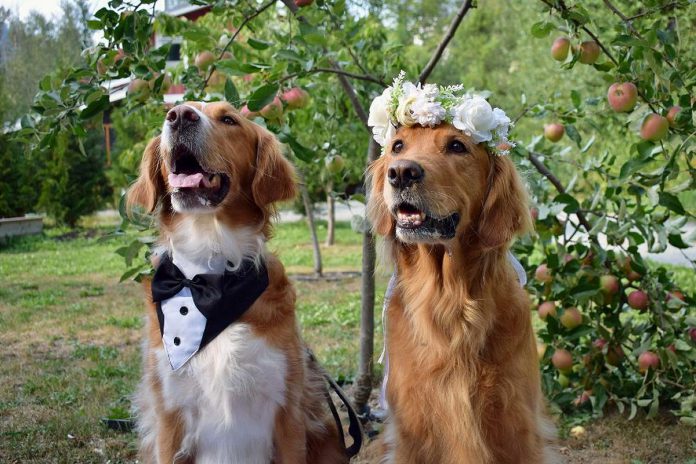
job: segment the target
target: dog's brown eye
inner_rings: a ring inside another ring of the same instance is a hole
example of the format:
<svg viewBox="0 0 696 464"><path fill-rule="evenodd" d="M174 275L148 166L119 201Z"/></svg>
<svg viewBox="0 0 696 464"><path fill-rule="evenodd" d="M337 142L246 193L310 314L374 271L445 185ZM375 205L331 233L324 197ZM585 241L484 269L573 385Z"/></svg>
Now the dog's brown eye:
<svg viewBox="0 0 696 464"><path fill-rule="evenodd" d="M229 125L235 125L236 123L236 121L231 117L226 115L221 118L221 122L222 122Z"/></svg>
<svg viewBox="0 0 696 464"><path fill-rule="evenodd" d="M447 146L448 151L455 153L466 153L467 151L465 145L461 142L457 140L452 140L454 141L449 142Z"/></svg>
<svg viewBox="0 0 696 464"><path fill-rule="evenodd" d="M392 146L392 153L400 153L403 148L403 142L399 140L398 140L394 142Z"/></svg>

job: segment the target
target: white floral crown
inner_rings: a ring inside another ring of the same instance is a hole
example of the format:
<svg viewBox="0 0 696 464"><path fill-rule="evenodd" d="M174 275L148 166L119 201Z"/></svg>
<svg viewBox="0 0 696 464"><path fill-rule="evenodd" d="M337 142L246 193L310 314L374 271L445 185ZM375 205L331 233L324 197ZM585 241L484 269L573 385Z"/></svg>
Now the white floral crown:
<svg viewBox="0 0 696 464"><path fill-rule="evenodd" d="M416 85L410 82L404 82L405 72L401 71L391 86L384 90L381 96L376 97L371 104L368 124L372 129L374 140L383 147L391 140L399 126L412 126L416 124L426 127L433 127L444 121L448 122L471 138L476 144L486 142L495 153L501 156L509 154L509 150L516 145L508 139L508 131L512 124L510 118L500 108L493 108L486 100L484 94L465 93L462 85L442 87L434 84Z"/></svg>

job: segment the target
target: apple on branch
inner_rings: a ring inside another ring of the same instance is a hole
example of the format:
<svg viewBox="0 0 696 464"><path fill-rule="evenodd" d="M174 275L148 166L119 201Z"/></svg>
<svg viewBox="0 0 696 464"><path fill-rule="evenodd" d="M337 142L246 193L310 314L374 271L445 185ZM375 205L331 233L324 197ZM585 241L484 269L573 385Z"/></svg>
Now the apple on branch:
<svg viewBox="0 0 696 464"><path fill-rule="evenodd" d="M617 112L630 112L636 105L638 95L637 88L633 83L629 82L623 83L614 83L609 87L607 97L610 107Z"/></svg>
<svg viewBox="0 0 696 464"><path fill-rule="evenodd" d="M544 134L546 138L550 141L554 143L559 141L563 136L565 132L565 129L563 125L559 123L552 123L544 126Z"/></svg>

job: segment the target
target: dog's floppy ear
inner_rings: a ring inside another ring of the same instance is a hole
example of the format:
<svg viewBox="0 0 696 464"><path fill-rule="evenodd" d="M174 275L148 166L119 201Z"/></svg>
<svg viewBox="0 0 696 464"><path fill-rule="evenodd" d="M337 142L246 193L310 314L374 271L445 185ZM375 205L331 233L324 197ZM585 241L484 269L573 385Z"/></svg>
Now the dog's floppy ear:
<svg viewBox="0 0 696 464"><path fill-rule="evenodd" d="M140 167L140 174L138 178L135 182L129 189L126 196L126 201L127 211L130 213L135 205L140 206L149 213L153 212L159 200L166 190L166 187L160 171L160 138L158 135L149 142L144 152Z"/></svg>
<svg viewBox="0 0 696 464"><path fill-rule="evenodd" d="M263 208L273 203L294 198L296 194L295 172L293 166L282 156L280 145L274 136L265 129L259 128L258 134L256 161L254 177L252 183L252 190L253 198L257 205Z"/></svg>
<svg viewBox="0 0 696 464"><path fill-rule="evenodd" d="M394 226L394 222L385 202L383 197L384 185L386 174L384 171L384 157L377 160L368 168L366 184L370 187L367 209L367 216L372 226L374 232L379 235L386 236L390 234Z"/></svg>
<svg viewBox="0 0 696 464"><path fill-rule="evenodd" d="M496 248L506 245L516 236L523 234L531 229L531 218L528 206L528 199L526 191L513 163L508 157L491 155L492 171L489 177L489 185L487 195L484 202L477 229L477 234L483 246L487 248Z"/></svg>

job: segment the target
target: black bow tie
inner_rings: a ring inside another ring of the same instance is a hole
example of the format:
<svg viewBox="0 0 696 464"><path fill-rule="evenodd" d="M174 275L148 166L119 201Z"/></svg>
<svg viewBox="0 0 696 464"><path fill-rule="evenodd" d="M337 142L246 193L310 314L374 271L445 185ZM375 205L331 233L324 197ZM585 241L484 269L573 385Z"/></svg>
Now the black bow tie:
<svg viewBox="0 0 696 464"><path fill-rule="evenodd" d="M268 287L269 281L266 267L262 262L259 266L249 261L243 261L239 269L232 271L227 270L222 274L199 274L188 280L166 254L162 259L154 275L151 286L153 301L157 306L157 312L161 334L164 329L164 315L161 302L175 296L185 287L190 289L194 304L207 320L200 348L204 346L211 341L227 327L241 317L253 304Z"/></svg>

